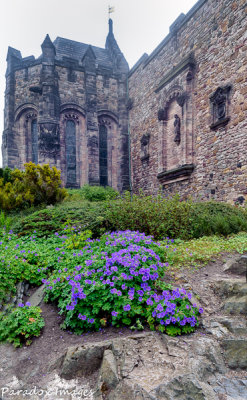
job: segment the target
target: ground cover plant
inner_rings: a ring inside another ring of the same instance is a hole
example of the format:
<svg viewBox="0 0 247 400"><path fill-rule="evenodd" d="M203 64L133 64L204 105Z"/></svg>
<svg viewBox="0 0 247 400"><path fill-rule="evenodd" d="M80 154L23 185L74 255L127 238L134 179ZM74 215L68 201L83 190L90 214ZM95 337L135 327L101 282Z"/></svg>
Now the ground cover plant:
<svg viewBox="0 0 247 400"><path fill-rule="evenodd" d="M31 344L33 336L39 336L43 327L45 325L43 317L41 316L42 310L38 307L33 307L27 301L26 305L20 304L15 308L10 309L4 312L0 312L0 342L6 342L13 343L15 347L21 347L24 343L27 345Z"/></svg>
<svg viewBox="0 0 247 400"><path fill-rule="evenodd" d="M226 238L222 236L206 236L199 238L185 241L180 239L171 239L167 238L161 242L161 246L165 249L166 253L167 261L169 264L169 268L178 268L187 266L198 267L209 262L211 260L218 255L226 253L237 252L240 254L247 252L247 232L239 232L241 233L231 235Z"/></svg>

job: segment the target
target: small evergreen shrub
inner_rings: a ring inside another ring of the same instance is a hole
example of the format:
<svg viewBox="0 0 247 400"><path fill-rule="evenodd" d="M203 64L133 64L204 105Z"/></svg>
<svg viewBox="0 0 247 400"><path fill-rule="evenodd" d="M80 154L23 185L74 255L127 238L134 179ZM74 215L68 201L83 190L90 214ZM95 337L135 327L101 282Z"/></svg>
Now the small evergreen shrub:
<svg viewBox="0 0 247 400"><path fill-rule="evenodd" d="M95 201L97 202L102 201L115 199L119 194L118 192L111 187L107 186L106 187L100 186L96 186L84 185L80 191L83 197L87 200L91 202Z"/></svg>
<svg viewBox="0 0 247 400"><path fill-rule="evenodd" d="M59 265L51 276L42 280L46 285L46 301L57 302L61 314L65 316L63 328L69 328L80 334L87 331L98 330L102 327L111 325L119 327L124 325L137 329L141 329L145 326L149 326L152 330L156 329L171 335L193 332L198 323L198 315L203 311L190 303L191 295L182 289L172 289L161 280L165 273L165 252L151 237L137 232L126 231L107 234L96 240L88 239L85 247L78 252L74 252L74 262L69 263L64 269Z"/></svg>
<svg viewBox="0 0 247 400"><path fill-rule="evenodd" d="M0 208L3 210L8 210L21 209L42 204L54 204L64 199L67 194L66 190L60 187L61 184L60 173L55 167L50 168L48 164L41 166L31 162L25 164L25 170L21 171L17 169L11 171L10 175L11 179L5 177L4 170L2 179L0 177Z"/></svg>
<svg viewBox="0 0 247 400"><path fill-rule="evenodd" d="M94 237L99 236L106 231L106 224L104 215L105 213L106 205L101 203L92 203L84 201L82 202L65 202L55 207L43 209L35 212L25 217L17 219L12 226L13 231L21 235L30 235L35 231L38 236L49 236L51 233L64 231L64 226L69 221L72 226L75 226L83 230L87 229L91 230Z"/></svg>
<svg viewBox="0 0 247 400"><path fill-rule="evenodd" d="M19 306L7 312L0 312L0 342L7 342L12 343L16 347L22 347L23 344L27 345L31 344L33 336L39 337L41 331L45 324L42 316L41 315L42 310L38 307L31 307L27 301L26 305L20 303Z"/></svg>

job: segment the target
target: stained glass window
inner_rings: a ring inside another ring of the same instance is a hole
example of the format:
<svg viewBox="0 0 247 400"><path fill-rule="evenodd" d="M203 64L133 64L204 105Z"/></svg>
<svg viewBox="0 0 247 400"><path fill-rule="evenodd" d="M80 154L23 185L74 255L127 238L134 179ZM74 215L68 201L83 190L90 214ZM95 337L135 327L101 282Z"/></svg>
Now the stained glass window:
<svg viewBox="0 0 247 400"><path fill-rule="evenodd" d="M107 144L107 129L105 125L100 125L99 130L99 165L100 185L105 187L108 183L108 162L107 157L108 159Z"/></svg>
<svg viewBox="0 0 247 400"><path fill-rule="evenodd" d="M69 119L66 123L66 156L67 178L67 186L72 186L76 185L76 126L74 121L70 120Z"/></svg>

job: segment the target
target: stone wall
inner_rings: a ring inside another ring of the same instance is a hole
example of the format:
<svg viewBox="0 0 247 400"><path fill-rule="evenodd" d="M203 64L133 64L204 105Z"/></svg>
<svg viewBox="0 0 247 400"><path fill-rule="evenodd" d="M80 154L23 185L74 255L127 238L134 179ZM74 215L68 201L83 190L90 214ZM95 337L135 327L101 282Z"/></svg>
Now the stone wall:
<svg viewBox="0 0 247 400"><path fill-rule="evenodd" d="M247 197L247 48L247 9L245 0L199 0L185 17L182 13L170 28L170 33L153 52L150 56L144 55L132 69L129 76L129 96L133 101L133 106L130 112L130 122L133 188L135 192L142 188L148 193L155 193L161 186L166 194L178 192L183 196L191 195L195 198L206 200L211 199L231 201L241 201ZM175 113L179 118L179 129L175 125ZM143 144L148 134L148 143ZM174 141L177 133L179 140Z"/></svg>

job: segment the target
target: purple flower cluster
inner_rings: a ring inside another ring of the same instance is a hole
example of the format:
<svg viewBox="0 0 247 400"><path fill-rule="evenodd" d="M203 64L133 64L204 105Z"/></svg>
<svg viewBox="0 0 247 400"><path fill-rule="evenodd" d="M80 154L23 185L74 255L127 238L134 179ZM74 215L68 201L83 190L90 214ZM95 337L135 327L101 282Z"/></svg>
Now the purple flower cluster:
<svg viewBox="0 0 247 400"><path fill-rule="evenodd" d="M160 276L166 265L162 263L158 254L154 250L158 244L153 241L152 237L138 232L126 231L107 234L102 238L105 245L104 252L98 244L100 240L88 240L86 246L77 253L73 255L77 257L82 257L80 264L74 267L67 276L68 268L59 269L54 280L42 280L51 292L57 285L61 285L66 279L70 288L70 296L65 310L73 312L82 323L91 324L99 323L93 317L97 316L97 311L93 311L93 304L97 297L97 293L103 293L109 302L108 310L111 316L120 319L129 311L134 314L135 307L130 302L140 303L147 309L158 324L162 325L177 324L181 326L188 324L195 326L197 322L196 315L203 312L202 308L197 310L196 304L190 305L191 294L182 289L168 290L158 294L154 288L154 283ZM122 307L119 302L118 297L122 297ZM180 307L183 301L185 301L182 312ZM118 311L114 310L118 303ZM62 274L63 280L57 275ZM187 309L185 306L187 301Z"/></svg>

